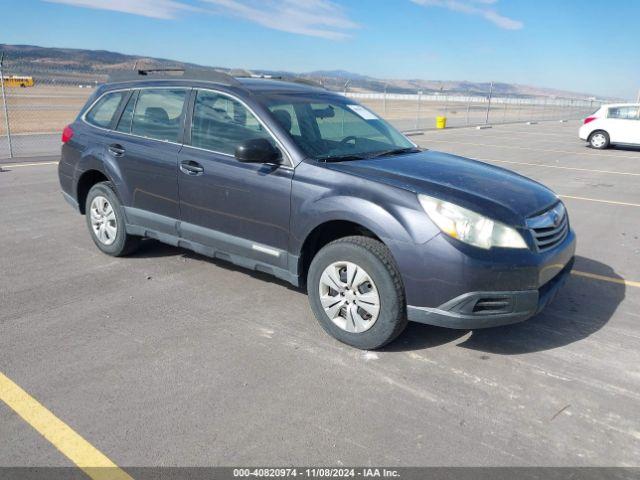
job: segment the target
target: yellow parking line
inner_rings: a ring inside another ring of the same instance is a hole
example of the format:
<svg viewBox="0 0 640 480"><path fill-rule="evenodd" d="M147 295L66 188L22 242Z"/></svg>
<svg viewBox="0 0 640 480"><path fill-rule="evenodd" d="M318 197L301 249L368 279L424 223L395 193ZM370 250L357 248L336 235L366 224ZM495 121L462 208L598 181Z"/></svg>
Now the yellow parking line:
<svg viewBox="0 0 640 480"><path fill-rule="evenodd" d="M15 168L32 166L51 165L55 165L59 163L58 161L52 161L50 162L26 163L14 164L0 164L0 168Z"/></svg>
<svg viewBox="0 0 640 480"><path fill-rule="evenodd" d="M602 156L606 156L611 159L624 158L640 159L640 155L624 155L589 152L582 152L548 149L525 147L510 145L502 145L488 144L465 142L446 140L428 139L432 142L447 143L453 143L459 145L480 146L485 147L502 148L534 151L539 152L560 153L564 154L579 155Z"/></svg>
<svg viewBox="0 0 640 480"><path fill-rule="evenodd" d="M585 272L572 270L572 275L603 281L620 284L633 287L640 288L640 282L635 281L631 281L619 278L611 277Z"/></svg>
<svg viewBox="0 0 640 480"><path fill-rule="evenodd" d="M95 480L132 480L132 478L82 437L10 379L0 372L0 399L5 403L61 452L81 469L91 478Z"/></svg>
<svg viewBox="0 0 640 480"><path fill-rule="evenodd" d="M596 202L603 203L626 206L640 207L640 204L631 203L600 199L596 199L592 198L575 196L565 195L558 195L559 197L564 198L580 200Z"/></svg>
<svg viewBox="0 0 640 480"><path fill-rule="evenodd" d="M476 160L487 162L494 162L511 164L540 167L549 168L562 169L567 170L582 171L596 173L600 173L621 175L634 176L640 176L640 173L624 172L612 171L606 170L590 169L573 167L569 167L535 163L521 162L490 159L492 160L476 158Z"/></svg>

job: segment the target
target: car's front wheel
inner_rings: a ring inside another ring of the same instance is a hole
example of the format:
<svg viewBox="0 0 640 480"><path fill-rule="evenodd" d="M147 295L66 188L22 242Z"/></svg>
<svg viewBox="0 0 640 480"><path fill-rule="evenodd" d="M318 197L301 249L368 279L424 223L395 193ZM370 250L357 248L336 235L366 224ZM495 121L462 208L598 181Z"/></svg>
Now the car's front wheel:
<svg viewBox="0 0 640 480"><path fill-rule="evenodd" d="M307 286L311 307L321 326L331 335L340 341L358 348L370 350L382 347L397 337L406 328L407 320L404 290L398 269L387 247L375 239L359 236L350 236L333 241L321 249L312 260L307 277Z"/></svg>
<svg viewBox="0 0 640 480"><path fill-rule="evenodd" d="M592 148L599 149L606 149L610 143L610 139L608 134L604 131L595 131L590 135L589 140L589 144Z"/></svg>
<svg viewBox="0 0 640 480"><path fill-rule="evenodd" d="M114 256L122 256L132 253L138 246L141 238L126 234L124 210L110 182L102 182L94 185L89 191L86 199L85 210L86 221L92 238L97 247L106 254Z"/></svg>

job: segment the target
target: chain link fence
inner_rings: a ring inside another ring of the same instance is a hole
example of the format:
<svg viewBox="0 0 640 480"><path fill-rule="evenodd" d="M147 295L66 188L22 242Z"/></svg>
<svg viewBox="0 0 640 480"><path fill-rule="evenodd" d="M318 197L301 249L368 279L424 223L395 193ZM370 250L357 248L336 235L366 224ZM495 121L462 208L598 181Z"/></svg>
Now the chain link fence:
<svg viewBox="0 0 640 480"><path fill-rule="evenodd" d="M1 66L0 85L5 92L0 101L0 158L26 157L33 156L56 155L60 150L60 136L63 128L74 120L79 111L98 84L106 81L107 76L68 70L51 69L44 65L35 69L32 64L25 64L5 58Z"/></svg>
<svg viewBox="0 0 640 480"><path fill-rule="evenodd" d="M594 112L600 105L598 101L572 98L550 97L496 96L463 95L420 94L365 93L345 92L347 96L366 106L405 132L435 129L437 116L446 117L446 127L458 127L527 122L555 121L580 119Z"/></svg>
<svg viewBox="0 0 640 480"><path fill-rule="evenodd" d="M24 63L18 60L4 59L0 76L4 94L0 99L0 158L9 158L52 155L58 155L60 148L60 135L64 126L72 122L97 85L107 80L108 76L78 65L50 68L45 64L34 66L34 62ZM595 111L600 104L595 101L567 98L522 97L498 95L442 95L432 94L362 93L343 91L340 92L368 107L403 131L416 131L436 128L436 116L446 116L448 128L489 124L579 119Z"/></svg>

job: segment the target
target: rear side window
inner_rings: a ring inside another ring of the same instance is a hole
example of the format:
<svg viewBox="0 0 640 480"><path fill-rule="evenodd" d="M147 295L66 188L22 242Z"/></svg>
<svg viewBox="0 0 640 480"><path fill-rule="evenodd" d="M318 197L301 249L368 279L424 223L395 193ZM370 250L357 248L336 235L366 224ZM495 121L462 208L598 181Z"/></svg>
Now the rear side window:
<svg viewBox="0 0 640 480"><path fill-rule="evenodd" d="M236 147L245 140L264 138L270 141L275 147L275 142L262 126L255 116L236 100L214 92L204 91L198 91L195 104L192 123L191 142L192 146L230 155L234 155Z"/></svg>
<svg viewBox="0 0 640 480"><path fill-rule="evenodd" d="M111 92L101 97L85 116L86 121L91 124L103 128L109 128L116 112L122 100L127 92Z"/></svg>
<svg viewBox="0 0 640 480"><path fill-rule="evenodd" d="M613 107L609 108L608 114L608 118L623 119L638 120L638 113L639 107L635 106L625 106L623 107Z"/></svg>
<svg viewBox="0 0 640 480"><path fill-rule="evenodd" d="M165 141L178 142L182 123L184 102L186 97L186 89L150 89L139 91L131 126L131 134Z"/></svg>

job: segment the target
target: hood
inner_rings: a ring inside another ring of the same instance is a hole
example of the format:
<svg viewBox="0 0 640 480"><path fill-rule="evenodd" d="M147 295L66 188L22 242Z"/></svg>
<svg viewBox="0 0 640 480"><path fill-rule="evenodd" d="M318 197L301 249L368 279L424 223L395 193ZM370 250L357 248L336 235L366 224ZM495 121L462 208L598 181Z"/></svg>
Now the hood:
<svg viewBox="0 0 640 480"><path fill-rule="evenodd" d="M510 225L524 226L526 218L541 212L556 203L559 199L551 190L537 182L508 170L482 162L454 155L433 151L423 152L361 160L327 163L327 168L347 173L414 192L421 193L454 203Z"/></svg>

